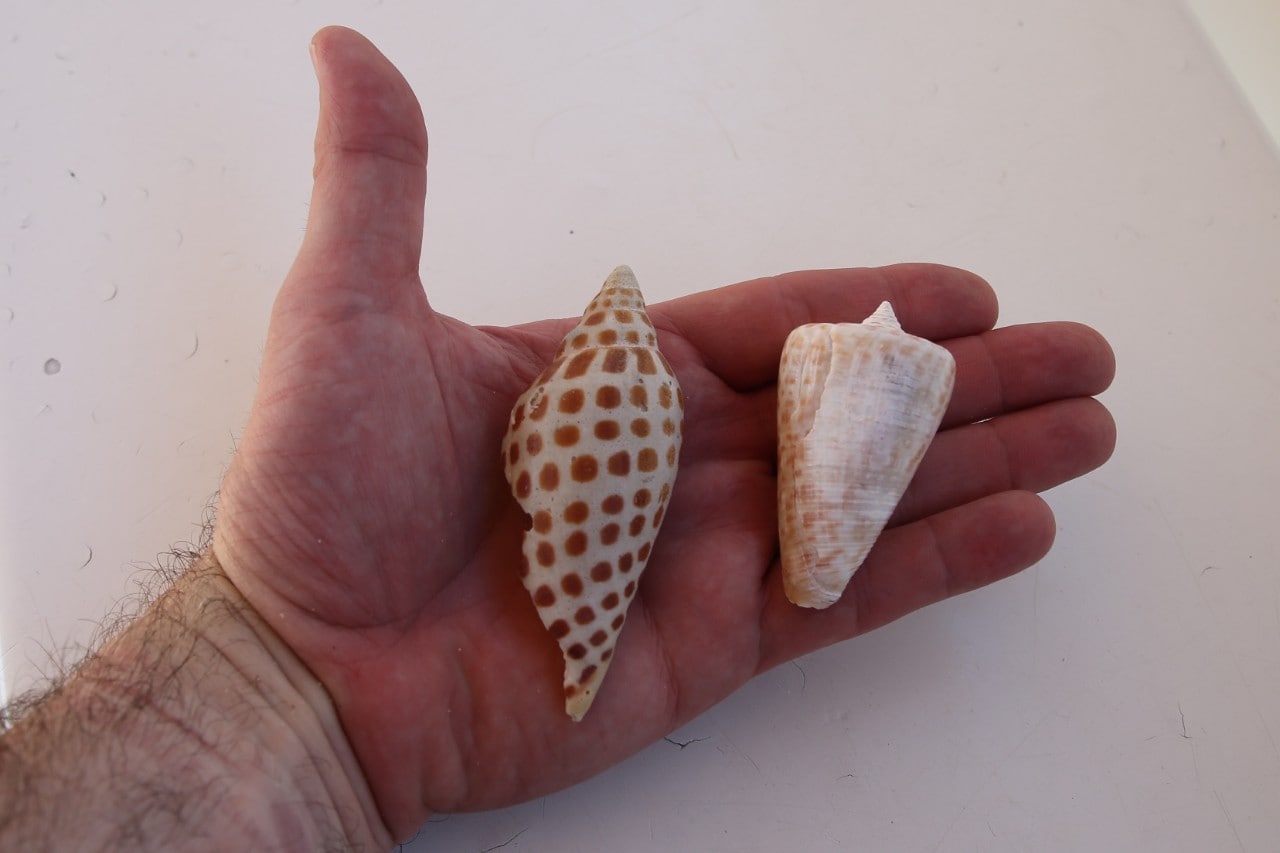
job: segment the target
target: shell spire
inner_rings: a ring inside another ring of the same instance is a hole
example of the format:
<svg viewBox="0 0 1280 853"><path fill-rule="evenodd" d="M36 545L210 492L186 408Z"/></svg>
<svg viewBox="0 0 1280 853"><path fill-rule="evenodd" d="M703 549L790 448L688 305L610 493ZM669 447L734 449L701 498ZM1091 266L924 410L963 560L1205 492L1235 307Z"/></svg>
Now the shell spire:
<svg viewBox="0 0 1280 853"><path fill-rule="evenodd" d="M883 301L872 314L867 317L860 325L864 327L879 328L901 331L901 326L891 305L888 301Z"/></svg>
<svg viewBox="0 0 1280 853"><path fill-rule="evenodd" d="M514 405L502 449L506 478L527 517L519 573L547 630L560 646L565 662L564 691L566 712L577 722L589 710L611 661L619 634L662 523L676 477L682 432L683 397L672 369L660 352L634 273L622 265L610 275L577 324L563 339L550 364Z"/></svg>
<svg viewBox="0 0 1280 853"><path fill-rule="evenodd" d="M937 429L950 398L955 374L954 358L943 347L903 331L887 301L861 324L810 324L794 329L785 343L779 369L778 396L778 476L779 532L784 588L789 600L804 607L825 608L837 600L871 549L909 483Z"/></svg>
<svg viewBox="0 0 1280 853"><path fill-rule="evenodd" d="M587 307L579 323L562 341L553 358L553 363L570 351L583 349L592 343L599 345L644 346L656 349L656 335L647 314L645 302L634 273L629 266L623 265L615 268Z"/></svg>

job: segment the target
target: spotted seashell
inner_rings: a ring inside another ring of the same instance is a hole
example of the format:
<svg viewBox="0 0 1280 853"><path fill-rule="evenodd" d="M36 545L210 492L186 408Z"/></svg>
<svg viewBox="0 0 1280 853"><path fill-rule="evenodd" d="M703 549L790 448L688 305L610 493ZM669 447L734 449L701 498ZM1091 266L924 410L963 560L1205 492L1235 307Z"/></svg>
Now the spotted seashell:
<svg viewBox="0 0 1280 853"><path fill-rule="evenodd" d="M527 518L519 573L545 627L560 646L565 660L564 694L568 716L579 721L592 704L612 658L620 630L659 531L677 473L684 399L672 369L657 348L656 336L632 271L623 265L614 270L556 352L553 361L515 403L502 449L506 477Z"/></svg>
<svg viewBox="0 0 1280 853"><path fill-rule="evenodd" d="M778 380L778 498L780 546L785 594L793 603L822 609L836 602L878 538L916 470L939 425L951 396L956 366L950 352L932 342L903 332L888 302L861 324L810 324L794 329L784 345Z"/></svg>

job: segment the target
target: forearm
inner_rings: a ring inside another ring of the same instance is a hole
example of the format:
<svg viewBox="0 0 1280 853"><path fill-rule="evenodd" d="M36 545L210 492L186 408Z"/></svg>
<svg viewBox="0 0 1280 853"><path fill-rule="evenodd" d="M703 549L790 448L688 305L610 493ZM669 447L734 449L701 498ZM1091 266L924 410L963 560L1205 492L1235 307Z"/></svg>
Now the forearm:
<svg viewBox="0 0 1280 853"><path fill-rule="evenodd" d="M383 850L391 844L326 692L303 665L245 603L212 560L206 556L140 618L0 739L0 849L124 849Z"/></svg>

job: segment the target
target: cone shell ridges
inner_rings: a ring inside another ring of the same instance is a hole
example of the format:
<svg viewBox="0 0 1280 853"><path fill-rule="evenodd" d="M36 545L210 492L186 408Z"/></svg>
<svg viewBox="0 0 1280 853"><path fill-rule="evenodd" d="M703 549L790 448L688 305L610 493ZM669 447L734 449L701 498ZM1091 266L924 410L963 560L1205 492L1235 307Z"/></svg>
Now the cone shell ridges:
<svg viewBox="0 0 1280 853"><path fill-rule="evenodd" d="M953 389L955 369L953 357L941 346L901 331L888 303L862 324L810 324L794 329L785 343L780 365L778 391L778 476L779 530L785 592L790 600L803 607L825 608L837 600L879 536L915 472L940 423Z"/></svg>

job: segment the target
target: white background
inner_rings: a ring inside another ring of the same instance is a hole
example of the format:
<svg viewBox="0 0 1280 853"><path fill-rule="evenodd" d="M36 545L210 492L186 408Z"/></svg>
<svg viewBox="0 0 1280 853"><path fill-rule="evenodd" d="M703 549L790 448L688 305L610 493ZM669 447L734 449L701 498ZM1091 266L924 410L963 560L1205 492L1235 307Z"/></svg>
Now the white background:
<svg viewBox="0 0 1280 853"><path fill-rule="evenodd" d="M320 25L343 22L363 30L400 66L423 100L433 145L423 276L435 308L479 324L575 315L615 263L633 264L651 302L784 269L928 260L974 268L998 287L1005 323L1070 318L1095 325L1115 344L1121 373L1105 399L1119 422L1119 449L1104 469L1047 495L1061 524L1054 552L1025 574L768 673L677 733L626 763L577 788L498 813L436 817L411 850L645 851L1275 850L1280 838L1280 563L1276 491L1280 478L1280 161L1273 143L1188 11L1158 0L826 2L286 3L49 3L20 0L0 17L0 647L8 689L28 688L59 650L86 639L136 571L175 542L196 537L251 400L268 308L305 224L315 100L306 42Z"/></svg>

